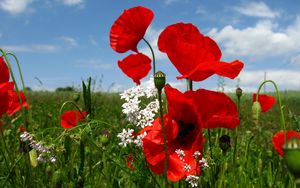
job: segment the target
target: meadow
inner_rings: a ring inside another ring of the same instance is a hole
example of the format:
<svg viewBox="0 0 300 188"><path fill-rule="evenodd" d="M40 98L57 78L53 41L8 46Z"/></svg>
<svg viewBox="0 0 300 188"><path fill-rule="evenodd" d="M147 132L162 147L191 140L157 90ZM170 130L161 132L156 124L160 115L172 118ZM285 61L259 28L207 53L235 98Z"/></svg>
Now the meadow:
<svg viewBox="0 0 300 188"><path fill-rule="evenodd" d="M202 34L194 24L181 22L169 25L160 34L157 41L158 50L165 53L179 74L176 79L186 79L186 91L180 91L166 81L168 77L165 73L156 70L155 56L152 45L143 37L155 14L146 7L138 6L124 10L112 25L110 32L110 46L116 53L133 52L118 62L118 66L124 74L132 80L134 86L119 93L93 91L95 81L90 78L82 81L82 87L75 90L69 87L59 88L56 92L42 91L30 91L25 85L18 59L15 55L0 48L2 54L0 58L0 126L1 130L0 163L0 187L86 187L90 188L115 187L155 187L159 188L204 187L221 188L225 187L274 188L300 188L300 91L280 91L274 80L266 80L259 85L256 93L243 93L242 88L236 88L236 93L227 93L208 90L204 88L195 88L194 82L201 82L215 74L219 76L218 85L223 85L224 78L236 79L246 64L239 60L225 62L221 60L222 53L217 43L211 38ZM137 47L141 40L151 50L151 57L138 51ZM262 93L265 84L271 84L274 93ZM18 71L12 69L12 62L17 63ZM140 82L153 72L148 81ZM20 78L21 84L17 84L16 75Z"/></svg>
<svg viewBox="0 0 300 188"><path fill-rule="evenodd" d="M122 107L123 101L118 93L92 93L93 108L95 117L88 125L84 124L69 130L63 129L59 123L60 116L59 110L64 101L72 101L80 95L80 99L77 102L79 106L83 106L83 98L80 92L60 92L34 91L28 93L28 101L30 101L30 127L29 132L34 135L35 139L52 148L57 161L55 163L45 162L33 167L30 163L28 152L24 152L24 146L19 139L20 134L19 128L23 121L21 117L17 115L14 119L4 118L2 128L2 138L7 143L4 147L2 142L0 160L1 164L0 181L1 187L164 187L163 178L152 173L148 168L141 150L120 147L117 135L128 123L122 113ZM241 96L240 116L241 120L237 133L237 147L236 160L233 160L233 139L235 135L234 130L224 129L215 129L211 131L212 151L210 151L208 143L204 142L204 155L207 159L209 167L202 170L199 182L199 187L295 187L293 177L288 171L282 159L272 147L272 137L279 129L279 119L277 105L270 111L262 115L258 126L253 123L251 112L252 100L252 95L246 93ZM300 121L299 110L300 103L299 92L295 91L286 91L281 93L283 101L287 129L299 130ZM223 134L231 137L230 147L225 151L221 150L219 139ZM175 183L170 183L169 187L189 187L185 179ZM129 168L127 161L129 154L133 154L133 168ZM84 154L79 143L84 138ZM237 100L236 94L229 94L233 100ZM203 131L204 135L207 139L207 131ZM65 110L72 108L67 106Z"/></svg>

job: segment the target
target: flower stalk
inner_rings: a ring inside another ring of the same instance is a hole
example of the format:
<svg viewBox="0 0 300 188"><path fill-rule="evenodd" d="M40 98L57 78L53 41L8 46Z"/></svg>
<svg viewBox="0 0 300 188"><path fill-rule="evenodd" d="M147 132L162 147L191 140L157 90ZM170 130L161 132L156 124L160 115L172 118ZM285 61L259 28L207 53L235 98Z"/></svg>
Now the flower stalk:
<svg viewBox="0 0 300 188"><path fill-rule="evenodd" d="M150 49L152 55L153 65L153 75L155 75L156 71L156 67L155 58L154 51L149 42L144 38L142 38L143 40L147 45Z"/></svg>
<svg viewBox="0 0 300 188"><path fill-rule="evenodd" d="M265 80L265 81L261 83L258 89L256 97L256 101L254 102L258 102L258 98L261 90L266 83L272 83L275 89L275 90L277 97L279 107L280 117L280 124L281 128L284 132L284 143L286 143L286 131L285 120L283 112L283 108L281 100L280 93L278 89L277 84L272 80Z"/></svg>
<svg viewBox="0 0 300 188"><path fill-rule="evenodd" d="M164 144L164 152L165 156L164 161L164 173L165 183L165 187L167 187L168 183L167 176L168 158L167 140L166 136L166 132L164 122L163 112L162 95L162 89L164 88L166 80L165 75L163 72L159 71L158 72L154 74L154 79L155 87L157 88L158 92L159 110L161 126L162 126L162 132Z"/></svg>

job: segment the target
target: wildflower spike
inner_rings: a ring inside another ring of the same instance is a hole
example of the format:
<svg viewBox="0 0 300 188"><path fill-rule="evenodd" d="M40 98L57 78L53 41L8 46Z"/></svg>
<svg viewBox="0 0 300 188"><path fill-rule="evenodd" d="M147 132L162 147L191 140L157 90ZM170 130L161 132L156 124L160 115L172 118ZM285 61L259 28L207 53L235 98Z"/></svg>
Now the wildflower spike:
<svg viewBox="0 0 300 188"><path fill-rule="evenodd" d="M164 88L166 81L166 76L163 72L159 71L155 73L154 78L155 87L159 90L162 90Z"/></svg>

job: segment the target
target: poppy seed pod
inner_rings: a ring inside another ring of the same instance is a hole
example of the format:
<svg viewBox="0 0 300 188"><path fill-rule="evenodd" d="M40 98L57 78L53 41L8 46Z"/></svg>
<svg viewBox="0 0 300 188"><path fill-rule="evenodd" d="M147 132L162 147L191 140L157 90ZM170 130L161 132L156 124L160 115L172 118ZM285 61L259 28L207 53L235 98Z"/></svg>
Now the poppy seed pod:
<svg viewBox="0 0 300 188"><path fill-rule="evenodd" d="M243 91L239 86L236 90L236 95L239 99L242 95L242 93Z"/></svg>
<svg viewBox="0 0 300 188"><path fill-rule="evenodd" d="M300 139L295 136L288 140L284 146L284 160L290 172L294 175L296 179L299 179L300 177Z"/></svg>
<svg viewBox="0 0 300 188"><path fill-rule="evenodd" d="M259 119L259 118L261 111L261 106L259 102L257 101L255 101L252 106L252 117L254 121L258 121Z"/></svg>
<svg viewBox="0 0 300 188"><path fill-rule="evenodd" d="M74 102L78 102L80 99L80 94L78 93L74 93L76 94L73 94L72 98Z"/></svg>
<svg viewBox="0 0 300 188"><path fill-rule="evenodd" d="M166 81L166 77L164 73L160 71L159 71L155 73L154 78L154 82L155 86L159 91L163 89L165 85Z"/></svg>

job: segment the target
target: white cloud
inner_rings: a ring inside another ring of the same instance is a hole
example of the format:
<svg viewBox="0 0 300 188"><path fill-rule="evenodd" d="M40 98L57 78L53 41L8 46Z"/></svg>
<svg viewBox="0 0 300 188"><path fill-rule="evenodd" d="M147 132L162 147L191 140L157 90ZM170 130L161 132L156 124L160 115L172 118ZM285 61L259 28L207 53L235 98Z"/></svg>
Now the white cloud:
<svg viewBox="0 0 300 188"><path fill-rule="evenodd" d="M300 67L300 54L297 55L292 57L291 60L292 65L294 65Z"/></svg>
<svg viewBox="0 0 300 188"><path fill-rule="evenodd" d="M270 70L272 69L264 71L263 70L247 71L242 71L240 75L239 76L240 80L240 84L242 88L247 88L248 90L252 88L251 92L252 91L256 91L261 83L264 81L264 75L266 71L266 79L275 81L278 86L279 90L291 89L292 90L299 90L300 88L300 82L299 84L300 76L300 71L288 70ZM271 84L267 84L267 90L271 90L274 91L274 89L272 85Z"/></svg>
<svg viewBox="0 0 300 188"><path fill-rule="evenodd" d="M59 46L46 44L30 44L26 45L4 45L1 47L5 50L13 52L55 52L59 50L60 48Z"/></svg>
<svg viewBox="0 0 300 188"><path fill-rule="evenodd" d="M155 55L155 59L158 60L165 60L167 59L167 55L159 51L157 44L159 35L160 34L162 30L157 30L153 28L150 26L147 30L144 38L148 41L153 49ZM152 59L152 54L150 48L146 45L139 51L145 54Z"/></svg>
<svg viewBox="0 0 300 188"><path fill-rule="evenodd" d="M293 27L297 22L295 23L286 30L282 29L276 32L278 26L269 20L261 20L253 27L249 27L242 29L235 28L229 24L223 28L219 30L215 28L211 30L208 34L218 41L224 48L224 53L228 55L236 56L241 57L241 56L253 58L270 57L286 55L299 51L300 44L296 42L300 40L297 36L300 36L298 28ZM299 22L299 27L300 27L300 20Z"/></svg>
<svg viewBox="0 0 300 188"><path fill-rule="evenodd" d="M72 6L83 5L84 4L84 0L63 0L63 2L65 5Z"/></svg>
<svg viewBox="0 0 300 188"><path fill-rule="evenodd" d="M78 62L76 66L79 67L89 68L98 69L110 69L112 68L112 64L104 63L102 60L98 59L92 59L94 58L87 60L82 60Z"/></svg>
<svg viewBox="0 0 300 188"><path fill-rule="evenodd" d="M60 39L66 43L68 45L72 47L77 47L78 45L77 40L73 38L64 36L60 37Z"/></svg>
<svg viewBox="0 0 300 188"><path fill-rule="evenodd" d="M12 14L19 14L28 11L28 10L30 6L29 5L35 0L1 0L0 3L0 9L1 9L8 12Z"/></svg>
<svg viewBox="0 0 300 188"><path fill-rule="evenodd" d="M238 12L244 15L256 17L269 18L274 18L280 16L280 12L272 10L263 2L250 2L248 3L246 5L246 3L240 6L234 7L233 9Z"/></svg>

